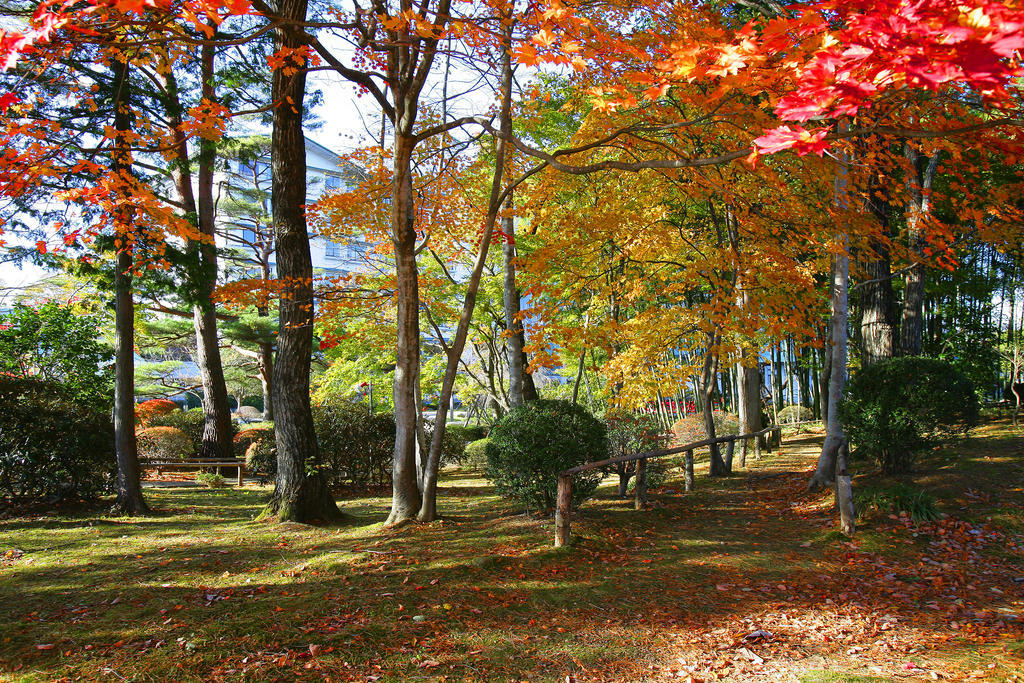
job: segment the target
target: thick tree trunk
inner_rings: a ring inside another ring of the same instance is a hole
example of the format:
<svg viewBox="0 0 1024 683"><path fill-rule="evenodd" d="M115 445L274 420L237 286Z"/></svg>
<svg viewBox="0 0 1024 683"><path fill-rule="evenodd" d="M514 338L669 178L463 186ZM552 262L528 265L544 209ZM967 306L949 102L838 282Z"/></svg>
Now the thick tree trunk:
<svg viewBox="0 0 1024 683"><path fill-rule="evenodd" d="M114 218L120 247L115 260L115 376L114 415L115 446L117 465L117 494L113 510L121 514L136 515L149 513L149 509L142 495L135 426L134 375L134 307L132 291L132 238L130 234L132 217L127 210L122 209ZM127 62L114 61L114 127L117 132L112 159L112 168L127 178L133 171L127 136L131 129L129 68Z"/></svg>
<svg viewBox="0 0 1024 683"><path fill-rule="evenodd" d="M394 402L396 425L396 438L393 465L393 494L391 510L385 524L394 525L411 520L417 515L421 505L416 463L418 406L416 402L416 386L419 375L419 301L411 162L414 141L410 132L415 112L405 111L396 126L393 166L394 174L392 225L396 270L397 322L397 345L394 384ZM396 95L396 107L399 99Z"/></svg>
<svg viewBox="0 0 1024 683"><path fill-rule="evenodd" d="M318 449L312 416L309 393L314 307L309 236L305 219L306 179L305 141L302 129L302 115L305 90L305 71L287 75L279 68L273 73L272 96L276 105L271 143L272 201L278 274L282 287L281 291L277 357L274 364L273 387L278 472L274 492L265 514L273 514L281 521L313 522L338 520L341 514L318 470ZM304 44L296 24L285 24L275 29L275 48L297 48ZM300 23L306 20L307 0L280 0L279 9L282 20Z"/></svg>
<svg viewBox="0 0 1024 683"><path fill-rule="evenodd" d="M921 223L930 212L930 193L939 160L939 153L935 154L926 159L909 145L905 144L904 149L905 155L910 163L912 172L907 181L909 196L906 213L908 239L913 258L922 258L925 242ZM901 350L904 355L912 356L921 354L923 333L924 277L924 265L917 264L906 272L904 282L904 295L900 333L901 339Z"/></svg>
<svg viewBox="0 0 1024 683"><path fill-rule="evenodd" d="M893 358L897 352L897 336L894 292L893 294L889 238L888 201L885 196L885 190L876 183L870 183L866 203L868 212L878 221L882 235L871 240L872 259L866 264L866 279L861 285L860 299L861 321L860 336L862 366L867 366Z"/></svg>
<svg viewBox="0 0 1024 683"><path fill-rule="evenodd" d="M894 296L891 283L891 263L888 252L888 247L876 241L873 245L877 258L866 264L866 280L861 287L860 295L861 309L861 362L864 367L893 358L896 353L896 322L894 308Z"/></svg>
<svg viewBox="0 0 1024 683"><path fill-rule="evenodd" d="M130 270L132 266L132 255L125 245L117 255L115 269L115 377L114 422L117 468L117 496L113 508L115 512L130 515L146 514L150 511L143 498L140 483L140 470L135 432L134 371L134 311Z"/></svg>

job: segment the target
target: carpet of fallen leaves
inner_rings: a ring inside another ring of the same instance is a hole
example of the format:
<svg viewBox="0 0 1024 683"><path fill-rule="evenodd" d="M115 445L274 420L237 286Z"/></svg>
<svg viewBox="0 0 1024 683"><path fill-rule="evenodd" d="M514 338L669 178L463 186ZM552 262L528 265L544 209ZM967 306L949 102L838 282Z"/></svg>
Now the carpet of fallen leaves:
<svg viewBox="0 0 1024 683"><path fill-rule="evenodd" d="M352 523L336 529L253 522L263 490L147 489L164 516L149 520L43 515L0 520L0 673L12 680L282 680L391 681L405 680L702 681L1024 680L1024 439L999 426L988 428L950 457L936 460L920 478L941 496L942 519L920 524L886 511L867 515L853 541L835 534L830 493L809 494L805 486L821 437L801 436L726 481L700 477L696 493L685 495L667 487L653 493L649 510L639 512L612 496L611 482L574 519L575 545L551 549L551 524L508 510L479 478L450 473L442 495L443 522L382 530L386 497L342 500Z"/></svg>

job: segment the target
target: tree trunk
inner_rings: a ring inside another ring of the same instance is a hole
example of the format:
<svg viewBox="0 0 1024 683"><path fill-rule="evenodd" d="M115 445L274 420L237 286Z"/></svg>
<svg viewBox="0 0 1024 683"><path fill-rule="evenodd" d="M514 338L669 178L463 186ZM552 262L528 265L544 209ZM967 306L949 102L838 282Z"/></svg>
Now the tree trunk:
<svg viewBox="0 0 1024 683"><path fill-rule="evenodd" d="M477 255L468 283L462 310L454 339L446 351L448 356L428 459L424 474L423 496L417 519L426 523L437 518L436 491L441 449L447 420L447 413L459 364L465 345L476 302L477 293L501 206L500 196L504 171L507 143L503 136L496 139L496 157L487 216ZM503 46L502 55L501 110L501 131L506 134L511 134L511 110L512 76L510 32ZM519 404L511 404L514 395L518 392L518 400L522 403L522 367L518 362L522 351L510 345L510 402L512 407ZM505 300L506 328L515 321L506 290ZM518 309L518 297L514 288L514 270L512 270L513 286L512 291L516 299L513 308ZM518 388L513 392L511 386L518 382ZM505 273L507 288L509 273L507 269ZM512 23L508 21L507 30L511 31ZM506 210L511 210L511 206L506 204ZM513 329L512 337L518 338Z"/></svg>
<svg viewBox="0 0 1024 683"><path fill-rule="evenodd" d="M935 154L926 159L909 145L905 143L904 152L911 165L912 172L907 181L909 196L906 217L908 237L913 257L922 258L925 243L921 222L930 212L930 192L939 160L939 153ZM923 333L924 267L921 263L906 271L901 326L901 351L905 356L921 355Z"/></svg>
<svg viewBox="0 0 1024 683"><path fill-rule="evenodd" d="M233 430L225 380L221 358L213 296L218 270L215 231L214 166L216 158L216 142L200 138L198 166L198 226L201 233L209 240L198 243L197 299L194 308L194 324L197 340L197 360L204 392L203 403L205 422L199 457L230 458L233 454ZM213 43L208 41L201 48L203 77L202 92L204 100L216 102L214 65L215 53Z"/></svg>
<svg viewBox="0 0 1024 683"><path fill-rule="evenodd" d="M893 358L896 352L896 323L894 311L894 296L891 284L891 263L888 252L888 247L875 240L872 246L878 257L866 264L866 273L867 279L860 288L861 316L861 362L864 367Z"/></svg>
<svg viewBox="0 0 1024 683"><path fill-rule="evenodd" d="M504 238L502 245L503 269L503 298L506 333L505 344L508 356L509 374L509 407L513 408L524 403L524 393L525 369L523 363L523 332L521 323L517 318L520 308L519 292L516 287L515 254L515 228L512 213L513 206L512 193L508 194L505 207L506 214L501 221Z"/></svg>
<svg viewBox="0 0 1024 683"><path fill-rule="evenodd" d="M217 255L214 241L215 221L215 206L213 192L213 181L216 146L214 140L199 140L198 171L197 183L194 189L189 152L188 139L183 122L183 111L178 84L172 65L167 65L162 99L173 134L173 174L181 206L206 240L188 240L187 249L191 267L188 272L197 349L196 362L199 369L203 393L201 398L205 420L199 456L210 458L229 458L233 451L231 416L221 358L214 303L212 298L217 276ZM204 99L215 101L213 44L209 43L201 48L202 94Z"/></svg>
<svg viewBox="0 0 1024 683"><path fill-rule="evenodd" d="M149 509L142 495L135 426L134 377L134 308L132 290L132 239L130 232L132 216L123 208L115 217L120 247L115 259L115 379L114 416L115 445L117 465L117 494L113 510L121 514L136 515L149 513ZM130 177L132 163L127 138L131 129L129 68L127 62L114 61L114 127L117 132L112 159L113 171Z"/></svg>
<svg viewBox="0 0 1024 683"><path fill-rule="evenodd" d="M258 352L259 356L258 360L262 392L264 405L263 418L266 421L274 421L274 416L272 392L273 383L272 378L274 369L273 356L273 344L269 342L260 343Z"/></svg>
<svg viewBox="0 0 1024 683"><path fill-rule="evenodd" d="M845 232L841 231L838 236L840 242L834 266L831 297L832 303L832 355L828 396L828 415L826 423L826 436L816 470L809 483L809 488L813 490L830 485L836 480L838 457L848 449L846 438L838 416L838 406L843 397L847 370L847 337L849 270L848 239ZM836 202L840 212L847 208L847 193L848 171L845 160L841 160L836 178ZM837 495L852 495L852 489L846 485L836 488ZM840 508L848 504L852 509L852 500L839 499ZM845 457L841 463L843 470L839 473L845 475Z"/></svg>
<svg viewBox="0 0 1024 683"><path fill-rule="evenodd" d="M708 344L701 376L701 384L703 396L703 417L706 434L709 439L717 438L713 415L713 403L712 398L715 386L714 381L717 371L718 358L717 347L719 340L716 334L708 334ZM720 449L718 443L709 445L710 461L709 476L724 476L729 473L721 456Z"/></svg>
<svg viewBox="0 0 1024 683"><path fill-rule="evenodd" d="M193 308L193 320L197 343L197 364L199 368L203 391L202 399L205 421L199 456L209 458L231 458L233 454L233 438L232 419L221 360L214 305L210 297L212 290L204 288L205 302L196 304Z"/></svg>
<svg viewBox="0 0 1024 683"><path fill-rule="evenodd" d="M866 265L866 280L861 285L860 299L861 321L860 333L862 366L866 367L892 358L896 355L897 339L895 308L895 298L893 293L889 240L888 200L878 194L885 191L875 182L869 185L866 203L868 212L877 220L881 229L881 236L872 239L870 244L871 258Z"/></svg>
<svg viewBox="0 0 1024 683"><path fill-rule="evenodd" d="M419 300L411 161L414 142L411 132L415 111L404 110L395 128L392 226L396 268L397 324L397 344L394 383L394 402L396 426L396 437L392 476L393 482L392 506L385 525L397 525L413 519L421 507L421 498L417 478L416 454L418 407L415 400L419 371ZM396 94L396 109L400 99Z"/></svg>
<svg viewBox="0 0 1024 683"><path fill-rule="evenodd" d="M115 379L114 422L117 468L117 496L112 510L121 514L136 515L149 513L149 509L142 495L135 428L134 401L134 311L130 270L132 266L132 257L128 246L122 246L122 250L117 254L115 269Z"/></svg>
<svg viewBox="0 0 1024 683"><path fill-rule="evenodd" d="M342 516L318 470L318 447L313 424L309 393L314 311L311 256L305 214L306 190L306 163L302 119L306 74L302 70L288 76L279 68L273 72L272 97L275 104L271 146L272 202L278 274L281 290L277 357L274 364L273 389L278 471L273 495L264 514L273 514L281 521L310 522L316 520L330 521ZM284 24L274 29L276 49L297 48L305 44L298 26L306 20L307 0L280 0L279 12Z"/></svg>

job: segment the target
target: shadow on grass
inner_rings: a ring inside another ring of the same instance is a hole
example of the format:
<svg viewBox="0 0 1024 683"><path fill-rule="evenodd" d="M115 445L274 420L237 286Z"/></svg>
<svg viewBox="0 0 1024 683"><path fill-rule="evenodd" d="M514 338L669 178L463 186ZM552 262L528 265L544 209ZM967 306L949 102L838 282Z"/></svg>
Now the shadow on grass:
<svg viewBox="0 0 1024 683"><path fill-rule="evenodd" d="M146 493L162 514L138 520L89 516L0 521L0 552L16 547L26 554L0 563L0 604L11 605L11 618L0 623L0 666L23 679L110 675L133 680L282 680L381 676L381 680L448 677L475 680L601 678L645 679L675 638L748 619L747 631L778 614L817 613L840 585L879 582L848 561L862 550L829 536L820 519L829 517L803 490L803 472L813 463L815 439L803 436L755 465L763 469L716 481L701 477L693 494L652 493L652 509L637 513L607 486L574 517L575 546L552 549L552 523L514 512L479 477L451 472L441 490L442 521L383 531L388 497L350 497L339 502L352 522L337 529L254 522L269 490L154 489ZM891 613L912 620L929 600L945 599L945 588L902 580L917 602L895 601L883 590L865 590L834 604L866 616ZM885 529L866 530L863 544L880 553L870 571L885 566L895 578L915 576L921 548L905 542L896 553ZM992 610L1011 605L1011 593L990 593L974 607ZM930 618L915 626L923 639L940 633L942 622ZM811 507L807 514L793 512L794 505Z"/></svg>

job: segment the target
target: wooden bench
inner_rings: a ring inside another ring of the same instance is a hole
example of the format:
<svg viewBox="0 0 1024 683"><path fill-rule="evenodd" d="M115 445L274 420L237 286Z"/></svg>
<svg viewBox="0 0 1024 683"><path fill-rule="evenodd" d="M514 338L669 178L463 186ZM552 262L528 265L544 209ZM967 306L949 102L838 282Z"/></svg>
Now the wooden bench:
<svg viewBox="0 0 1024 683"><path fill-rule="evenodd" d="M211 468L219 475L222 467L237 468L237 485L242 486L246 467L244 459L220 458L185 458L172 460L156 460L152 459L139 461L142 467L155 470L158 477L163 470L178 469L188 469L205 470Z"/></svg>

